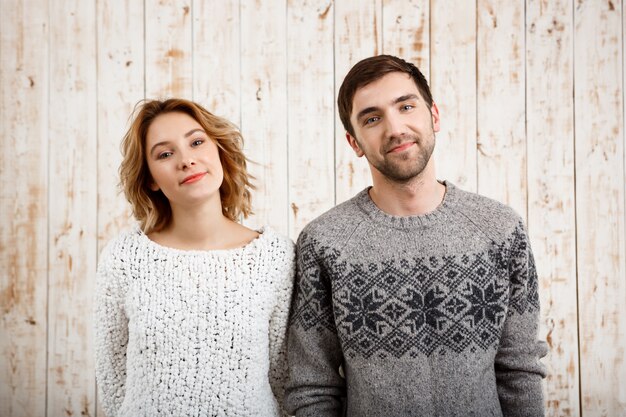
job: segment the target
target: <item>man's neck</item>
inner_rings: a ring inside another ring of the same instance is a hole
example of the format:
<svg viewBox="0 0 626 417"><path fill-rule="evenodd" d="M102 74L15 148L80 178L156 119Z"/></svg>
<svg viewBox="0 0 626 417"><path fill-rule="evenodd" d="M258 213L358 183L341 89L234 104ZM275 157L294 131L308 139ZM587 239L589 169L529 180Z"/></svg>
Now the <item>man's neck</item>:
<svg viewBox="0 0 626 417"><path fill-rule="evenodd" d="M370 197L377 207L388 214L396 216L411 216L427 214L435 210L441 203L445 194L446 189L444 185L438 182L433 175L424 175L417 177L406 183L399 183L391 181L386 178L373 178L374 185L369 191Z"/></svg>

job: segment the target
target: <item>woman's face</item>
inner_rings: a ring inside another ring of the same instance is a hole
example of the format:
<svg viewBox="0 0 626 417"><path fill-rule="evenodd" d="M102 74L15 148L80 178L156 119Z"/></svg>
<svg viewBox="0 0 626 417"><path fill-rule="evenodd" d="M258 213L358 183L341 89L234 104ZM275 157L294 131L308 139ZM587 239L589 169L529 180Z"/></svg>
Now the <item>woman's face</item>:
<svg viewBox="0 0 626 417"><path fill-rule="evenodd" d="M146 143L147 161L152 180L150 187L153 191L161 190L169 201L172 207L187 207L216 200L220 203L219 189L223 180L223 171L216 143L210 138L199 123L193 118L182 112L163 113L156 117L150 125L147 132Z"/></svg>

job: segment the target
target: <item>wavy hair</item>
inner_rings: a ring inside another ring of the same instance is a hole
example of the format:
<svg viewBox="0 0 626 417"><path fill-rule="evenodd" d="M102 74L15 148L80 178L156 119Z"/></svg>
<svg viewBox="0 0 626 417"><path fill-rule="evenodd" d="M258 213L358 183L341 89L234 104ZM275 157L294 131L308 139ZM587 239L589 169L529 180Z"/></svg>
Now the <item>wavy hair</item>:
<svg viewBox="0 0 626 417"><path fill-rule="evenodd" d="M122 162L119 169L120 185L132 208L133 214L145 234L161 230L170 223L172 215L170 203L161 190L155 191L150 189L152 179L147 162L146 140L148 130L151 124L159 115L175 112L187 114L199 123L208 135L217 145L220 159L224 174L224 178L219 190L223 215L235 222L240 216L247 217L251 214L251 190L255 188L251 181L255 179L247 171L247 159L243 153L243 138L238 128L226 119L214 115L197 103L185 99L173 98L165 100L142 100L136 106L131 116L132 122L121 143Z"/></svg>

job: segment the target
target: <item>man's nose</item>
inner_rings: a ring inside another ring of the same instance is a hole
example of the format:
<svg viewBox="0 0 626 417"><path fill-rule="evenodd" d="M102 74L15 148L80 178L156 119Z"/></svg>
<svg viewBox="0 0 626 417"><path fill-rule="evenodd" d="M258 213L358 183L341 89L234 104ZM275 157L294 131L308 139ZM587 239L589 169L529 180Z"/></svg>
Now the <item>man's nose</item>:
<svg viewBox="0 0 626 417"><path fill-rule="evenodd" d="M399 115L389 114L384 118L387 137L391 138L395 137L402 136L406 133L406 126L402 119Z"/></svg>

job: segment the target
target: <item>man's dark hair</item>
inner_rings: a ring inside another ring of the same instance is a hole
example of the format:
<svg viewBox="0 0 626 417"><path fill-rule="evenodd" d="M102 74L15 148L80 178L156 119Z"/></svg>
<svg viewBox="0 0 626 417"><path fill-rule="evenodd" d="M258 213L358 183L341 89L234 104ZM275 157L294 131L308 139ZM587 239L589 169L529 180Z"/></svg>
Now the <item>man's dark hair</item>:
<svg viewBox="0 0 626 417"><path fill-rule="evenodd" d="M354 95L358 89L375 81L392 72L401 72L410 75L430 110L433 104L433 100L431 92L425 77L415 65L395 56L387 55L380 55L361 60L353 66L346 76L340 88L337 101L340 118L345 129L351 136L355 137L354 129L350 121Z"/></svg>

